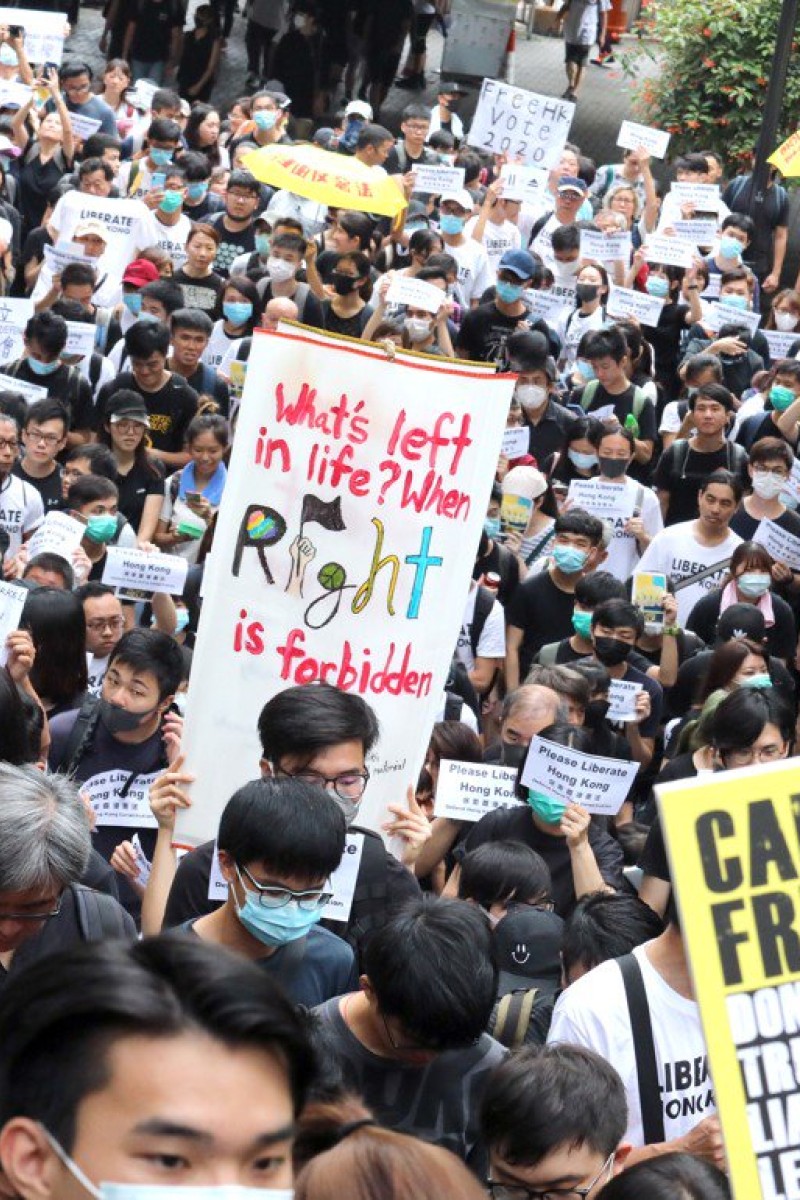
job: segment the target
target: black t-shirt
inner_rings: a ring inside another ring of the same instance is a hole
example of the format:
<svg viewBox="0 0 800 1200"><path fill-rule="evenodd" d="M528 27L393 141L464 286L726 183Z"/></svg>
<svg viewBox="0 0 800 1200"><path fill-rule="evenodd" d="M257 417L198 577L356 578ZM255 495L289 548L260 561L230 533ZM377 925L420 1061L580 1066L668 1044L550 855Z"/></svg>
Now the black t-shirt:
<svg viewBox="0 0 800 1200"><path fill-rule="evenodd" d="M743 505L739 506L730 523L730 529L746 541L751 541L761 521L753 517L747 512ZM794 536L800 538L800 517L797 513L788 509L774 520L773 522Z"/></svg>
<svg viewBox="0 0 800 1200"><path fill-rule="evenodd" d="M550 400L543 415L536 424L528 423L529 433L529 452L535 459L540 469L546 471L553 455L563 450L566 442L567 433L576 418L574 414L556 401Z"/></svg>
<svg viewBox="0 0 800 1200"><path fill-rule="evenodd" d="M507 624L523 630L523 638L519 653L520 661L520 680L524 679L536 653L546 642L568 638L572 633L571 621L574 604L574 593L561 590L553 581L549 571L541 571L526 578L518 587L506 612Z"/></svg>
<svg viewBox="0 0 800 1200"><path fill-rule="evenodd" d="M457 350L459 357L475 361L500 362L504 359L505 344L510 335L522 328L542 332L549 341L551 330L541 318L532 318L525 312L520 316L507 316L501 313L494 300L480 305L465 314L459 332Z"/></svg>
<svg viewBox="0 0 800 1200"><path fill-rule="evenodd" d="M23 267L34 261L41 262L44 258L44 246L53 245L52 239L45 226L40 226L32 230L25 239L22 249L21 258L21 266Z"/></svg>
<svg viewBox="0 0 800 1200"><path fill-rule="evenodd" d="M566 919L575 907L576 900L570 854L565 838L544 833L535 824L531 810L527 806L490 812L474 825L464 844L464 854L485 843L506 840L520 842L531 847L543 857L550 870L555 911ZM622 887L623 854L619 844L606 833L593 818L589 828L589 841L603 879L616 890Z"/></svg>
<svg viewBox="0 0 800 1200"><path fill-rule="evenodd" d="M667 694L668 698L669 716L683 718L697 700L710 666L712 651L707 650L693 656L680 665L676 682ZM784 662L774 656L769 658L769 672L776 690L793 708L795 701L795 683Z"/></svg>
<svg viewBox="0 0 800 1200"><path fill-rule="evenodd" d="M585 410L590 414L610 405L614 407L614 414L620 424L624 424L626 416L634 413L634 402L636 387L632 384L622 393L613 395L605 390L601 383L594 389L591 401ZM636 417L639 427L639 440L655 442L657 430L655 409L651 400L646 398L640 412ZM572 393L571 402L581 406L582 388Z"/></svg>
<svg viewBox="0 0 800 1200"><path fill-rule="evenodd" d="M298 320L302 323L315 328L323 328L323 312L321 303L307 285L303 289L305 293L302 303L298 303L298 293L288 298L296 302L299 310ZM272 285L269 280L265 280L258 289L263 299L264 307L273 298Z"/></svg>
<svg viewBox="0 0 800 1200"><path fill-rule="evenodd" d="M203 394L210 395L218 405L220 414L227 418L230 410L230 390L228 384L218 376L217 371L201 363L193 374L185 380L199 395Z"/></svg>
<svg viewBox="0 0 800 1200"><path fill-rule="evenodd" d="M752 269L760 280L770 272L772 266L774 235L776 228L789 226L789 200L787 190L781 185L774 184L766 188L765 202L757 220L751 242L743 256L744 263ZM730 211L750 216L750 208L752 185L752 175L733 179L724 192L723 198Z"/></svg>
<svg viewBox="0 0 800 1200"><path fill-rule="evenodd" d="M227 279L233 261L242 254L255 252L255 230L252 220L243 230L231 231L225 225L225 212L210 215L207 219L207 223L211 225L219 232L221 239L213 265L214 272Z"/></svg>
<svg viewBox="0 0 800 1200"><path fill-rule="evenodd" d="M500 577L500 583L497 594L498 601L505 608L519 585L520 579L520 566L518 558L503 546L493 540L491 544L491 550L486 554L477 558L473 570L472 578L476 580L487 574L494 573Z"/></svg>
<svg viewBox="0 0 800 1200"><path fill-rule="evenodd" d="M94 409L91 385L80 373L77 367L62 364L53 373L43 376L37 375L29 368L26 357L7 365L0 365L0 371L31 384L46 387L49 399L60 401L67 409L70 415L70 430L88 432L94 427L93 415Z"/></svg>
<svg viewBox="0 0 800 1200"><path fill-rule="evenodd" d="M45 514L52 510L58 510L62 503L61 485L62 473L61 467L57 465L51 473L43 478L39 478L29 475L24 469L19 460L12 469L12 473L36 489L41 496Z"/></svg>
<svg viewBox="0 0 800 1200"><path fill-rule="evenodd" d="M774 417L773 412L769 411L763 414L755 414L745 419L739 429L737 436L737 443L748 452L756 442L765 438L779 438L791 445L790 441L780 429Z"/></svg>
<svg viewBox="0 0 800 1200"><path fill-rule="evenodd" d="M126 475L118 474L116 481L119 491L118 508L124 515L134 530L138 530L141 520L146 499L150 495L164 496L164 477L160 462L151 459L153 469L148 469L137 461Z"/></svg>
<svg viewBox="0 0 800 1200"><path fill-rule="evenodd" d="M339 316L333 309L331 301L327 300L321 304L322 316L322 328L329 332L354 338L360 338L372 314L372 308L367 303L355 316L343 317Z"/></svg>
<svg viewBox="0 0 800 1200"><path fill-rule="evenodd" d="M678 394L679 384L677 369L680 359L681 336L686 329L686 316L689 310L688 305L671 301L664 305L657 326L646 325L642 327L647 341L653 347L656 380L664 387L668 399L672 399Z"/></svg>
<svg viewBox="0 0 800 1200"><path fill-rule="evenodd" d="M130 50L130 58L147 63L163 62L169 58L171 50L171 40L173 29L183 26L183 12L179 0L139 0L134 17L136 27Z"/></svg>
<svg viewBox="0 0 800 1200"><path fill-rule="evenodd" d="M626 661L623 681L636 683L649 694L651 703L651 713L646 719L638 723L639 733L642 738L655 738L660 727L663 702L663 690L658 682ZM612 728L618 728L620 732L625 731L625 725L621 723L611 722Z"/></svg>
<svg viewBox="0 0 800 1200"><path fill-rule="evenodd" d="M577 651L572 647L569 637L557 643L555 659L556 665L566 665L587 658L586 654ZM632 650L627 661L629 665L644 674L654 664L635 650Z"/></svg>
<svg viewBox="0 0 800 1200"><path fill-rule="evenodd" d="M138 384L132 372L123 372L113 381L103 387L100 392L94 414L94 427L99 428L103 421L106 403L111 396L123 389L130 389L142 396L150 418L149 437L154 449L169 452L181 452L184 448L184 437L186 429L197 411L198 395L181 376L171 373L168 381L158 392L145 392Z"/></svg>
<svg viewBox="0 0 800 1200"><path fill-rule="evenodd" d="M747 467L747 456L736 446L729 442L717 450L709 452L699 452L691 448L684 439L679 439L663 452L655 468L653 482L656 489L670 492L665 524L670 525L695 519L699 515L698 494L701 485L713 471L722 468L732 471L738 475L743 485L748 482Z"/></svg>
<svg viewBox="0 0 800 1200"><path fill-rule="evenodd" d="M412 158L404 141L399 141L390 151L384 164L384 168L389 175L407 174L416 165L438 165L439 161L438 155L424 147L419 157Z"/></svg>
<svg viewBox="0 0 800 1200"><path fill-rule="evenodd" d="M173 281L179 284L183 290L184 306L191 308L196 308L209 314L213 319L217 319L221 312L221 299L225 284L223 279L213 271L207 276L200 279L192 278L187 275L184 269L179 269L173 273Z"/></svg>
<svg viewBox="0 0 800 1200"><path fill-rule="evenodd" d="M771 593L771 597L775 622L766 628L766 638L769 654L788 662L793 662L797 638L794 615L789 605L775 593ZM686 622L686 627L700 636L707 645L711 645L715 640L717 623L719 622L722 593L719 589L705 594L693 607Z"/></svg>

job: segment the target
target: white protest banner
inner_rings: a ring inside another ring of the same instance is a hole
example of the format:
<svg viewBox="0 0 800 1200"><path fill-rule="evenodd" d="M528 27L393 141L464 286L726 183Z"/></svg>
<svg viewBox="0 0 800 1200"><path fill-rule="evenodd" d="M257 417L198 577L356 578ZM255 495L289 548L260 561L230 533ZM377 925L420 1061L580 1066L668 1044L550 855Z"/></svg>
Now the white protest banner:
<svg viewBox="0 0 800 1200"><path fill-rule="evenodd" d="M365 834L356 832L348 832L346 836L345 850L339 867L331 874L330 881L331 899L323 909L321 915L322 919L345 922L349 921L357 878L363 853Z"/></svg>
<svg viewBox="0 0 800 1200"><path fill-rule="evenodd" d="M86 262L88 257L82 244L65 240L57 242L54 246L47 245L43 246L43 255L45 264L53 274L60 273L67 264L73 262Z"/></svg>
<svg viewBox="0 0 800 1200"><path fill-rule="evenodd" d="M418 164L411 169L414 179L413 192L441 195L448 192L454 192L460 190L464 187L465 169L440 165Z"/></svg>
<svg viewBox="0 0 800 1200"><path fill-rule="evenodd" d="M768 344L771 358L775 362L789 357L789 352L792 345L800 340L800 334L796 332L787 333L776 330L763 329L762 332Z"/></svg>
<svg viewBox="0 0 800 1200"><path fill-rule="evenodd" d="M503 199L528 203L535 203L540 200L546 195L549 181L549 174L547 170L518 163L506 163L501 167L500 178L503 186L502 191Z"/></svg>
<svg viewBox="0 0 800 1200"><path fill-rule="evenodd" d="M701 294L701 298L707 300L716 299L720 296L721 282L721 273L712 273L709 277L709 282L706 288Z"/></svg>
<svg viewBox="0 0 800 1200"><path fill-rule="evenodd" d="M677 237L666 235L648 234L644 248L646 262L688 268L692 266L694 259L697 255L697 247Z"/></svg>
<svg viewBox="0 0 800 1200"><path fill-rule="evenodd" d="M29 592L27 588L19 584L4 581L0 580L0 667L4 667L8 657L6 642L7 637L18 629L23 608Z"/></svg>
<svg viewBox="0 0 800 1200"><path fill-rule="evenodd" d="M730 324L736 324L746 327L751 334L758 330L762 314L756 311L737 308L733 305L725 304L724 299L709 305L703 319L703 324L712 332L718 332L723 325Z"/></svg>
<svg viewBox="0 0 800 1200"><path fill-rule="evenodd" d="M657 326L659 322L665 301L660 298L632 289L615 286L611 284L607 309L607 315L615 318L634 317L642 324L650 326Z"/></svg>
<svg viewBox="0 0 800 1200"><path fill-rule="evenodd" d="M47 398L48 392L46 387L29 383L16 377L0 373L0 390L16 392L23 396L28 403L32 404L39 400Z"/></svg>
<svg viewBox="0 0 800 1200"><path fill-rule="evenodd" d="M664 159L670 139L668 132L627 120L622 121L616 144L627 149L635 150L644 149L654 158Z"/></svg>
<svg viewBox="0 0 800 1200"><path fill-rule="evenodd" d="M581 480L576 479L569 484L568 497L574 507L582 508L601 519L615 519L628 520L633 514L635 496L629 489L616 483L592 479ZM593 416L603 419L595 412Z"/></svg>
<svg viewBox="0 0 800 1200"><path fill-rule="evenodd" d="M80 141L85 141L100 129L102 121L98 119L87 117L81 114L70 112L69 115L70 124L75 138Z"/></svg>
<svg viewBox="0 0 800 1200"><path fill-rule="evenodd" d="M682 239L695 245L708 246L715 242L717 235L717 222L713 220L702 219L673 220L671 227L677 236Z"/></svg>
<svg viewBox="0 0 800 1200"><path fill-rule="evenodd" d="M81 784L81 791L88 793L98 826L131 826L148 829L157 827L157 822L151 811L149 803L149 790L152 784L161 773L161 769L140 775L135 775L132 781L130 770L115 768L92 776L90 780Z"/></svg>
<svg viewBox="0 0 800 1200"><path fill-rule="evenodd" d="M63 57L63 46L67 31L67 22L64 13L48 12L23 8L0 7L0 25L21 26L24 32L24 46L26 55L30 62L37 64L48 62L60 65Z"/></svg>
<svg viewBox="0 0 800 1200"><path fill-rule="evenodd" d="M94 349L97 330L95 326L86 322L76 321L67 321L68 335L64 353L70 356L83 357L90 355Z"/></svg>
<svg viewBox="0 0 800 1200"><path fill-rule="evenodd" d="M27 544L29 559L46 552L56 554L71 562L72 553L78 548L86 531L86 525L63 512L51 511L46 514L43 522L39 525Z"/></svg>
<svg viewBox="0 0 800 1200"><path fill-rule="evenodd" d="M524 803L515 796L516 769L498 764L485 764L442 759L436 789L434 815L461 821L475 822L496 809L517 806Z"/></svg>
<svg viewBox="0 0 800 1200"><path fill-rule="evenodd" d="M405 275L395 274L388 289L386 298L388 303L421 308L431 313L437 313L447 298L444 292L433 284Z"/></svg>
<svg viewBox="0 0 800 1200"><path fill-rule="evenodd" d="M536 736L532 740L523 770L521 782L525 786L569 803L578 803L592 815L615 816L624 802L639 770L638 763L581 753Z"/></svg>
<svg viewBox="0 0 800 1200"><path fill-rule="evenodd" d="M508 427L503 431L500 454L511 460L525 455L529 453L530 433L528 427Z"/></svg>
<svg viewBox="0 0 800 1200"><path fill-rule="evenodd" d="M556 165L566 142L575 111L574 103L511 86L496 80L484 78L477 107L467 139L469 144L495 154L504 153L511 157L520 158L524 163L543 168L549 168Z"/></svg>
<svg viewBox="0 0 800 1200"><path fill-rule="evenodd" d="M398 356L392 362L355 342L331 339L296 328L284 333L255 332L235 441L220 511L195 650L185 732L187 769L196 775L192 809L180 815L177 840L204 840L214 834L222 807L235 789L258 772L257 715L267 700L284 688L322 680L363 697L377 712L382 736L369 761L371 776L359 813L359 823L379 830L387 808L417 778L458 635L514 382L512 377Z"/></svg>
<svg viewBox="0 0 800 1200"><path fill-rule="evenodd" d="M627 265L630 260L632 248L632 239L630 233L621 232L613 234L606 234L599 231L582 229L580 233L580 245L579 254L582 259L588 259L602 263L622 261Z"/></svg>
<svg viewBox="0 0 800 1200"><path fill-rule="evenodd" d="M787 531L775 522L770 520L761 520L751 540L764 547L776 562L784 563L793 571L800 571L800 539Z"/></svg>
<svg viewBox="0 0 800 1200"><path fill-rule="evenodd" d="M34 315L33 300L17 298L1 298L0 303L0 363L10 362L22 356L24 352L23 333L28 320Z"/></svg>
<svg viewBox="0 0 800 1200"><path fill-rule="evenodd" d="M297 322L283 320L279 322L277 332L282 333L300 332L306 342L316 341L325 346L330 345L330 336L323 331ZM387 360L384 347L376 343L359 343L359 350L361 354L383 361ZM439 355L439 357L428 357L425 365L432 369L443 369L450 374L454 360ZM469 362L469 372L481 372L488 376L495 376L497 372L495 363L481 363L477 362ZM411 365L419 362L419 357L414 353L397 348L394 361L403 361Z"/></svg>
<svg viewBox="0 0 800 1200"><path fill-rule="evenodd" d="M576 300L576 289L566 287L562 285L555 285L548 289L530 289L525 292L523 298L529 312L536 317L540 317L549 323L557 325L563 319L575 308Z"/></svg>
<svg viewBox="0 0 800 1200"><path fill-rule="evenodd" d="M11 106L24 107L30 98L32 90L31 87L13 80L0 80L0 108Z"/></svg>
<svg viewBox="0 0 800 1200"><path fill-rule="evenodd" d="M700 211L719 211L720 191L718 184L705 184L685 182L676 182L671 185L670 192L681 206L690 204Z"/></svg>
<svg viewBox="0 0 800 1200"><path fill-rule="evenodd" d="M90 219L102 221L110 235L108 255L116 261L125 264L135 257L137 251L155 243L157 231L154 226L154 219L140 199L96 197L72 190L60 199L53 214L53 223L59 234L59 242L68 240L79 223Z"/></svg>
<svg viewBox="0 0 800 1200"><path fill-rule="evenodd" d="M108 546L102 578L102 582L117 588L129 588L178 595L183 591L189 562L180 556L150 552L134 548L125 549L117 546Z"/></svg>
<svg viewBox="0 0 800 1200"><path fill-rule="evenodd" d="M635 682L612 678L610 682L608 696L610 702L607 716L608 720L623 722L628 722L636 720L636 698L641 689L640 685Z"/></svg>

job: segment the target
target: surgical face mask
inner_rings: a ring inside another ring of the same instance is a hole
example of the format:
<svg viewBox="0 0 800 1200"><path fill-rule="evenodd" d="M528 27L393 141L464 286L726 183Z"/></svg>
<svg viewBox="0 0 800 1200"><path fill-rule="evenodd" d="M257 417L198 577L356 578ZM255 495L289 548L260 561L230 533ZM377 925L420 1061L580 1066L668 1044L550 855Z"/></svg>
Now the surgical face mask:
<svg viewBox="0 0 800 1200"><path fill-rule="evenodd" d="M0 48L0 65L5 66L18 66L18 58L12 47L4 43Z"/></svg>
<svg viewBox="0 0 800 1200"><path fill-rule="evenodd" d="M209 184L204 182L196 182L187 184L186 193L187 199L193 203L199 203L204 199L208 192Z"/></svg>
<svg viewBox="0 0 800 1200"><path fill-rule="evenodd" d="M567 454L570 461L578 470L589 471L595 468L598 464L598 456L595 454L582 452L572 449L568 449Z"/></svg>
<svg viewBox="0 0 800 1200"><path fill-rule="evenodd" d="M646 289L649 294L655 297L662 298L668 297L669 293L669 281L663 277L657 276L649 276L646 282Z"/></svg>
<svg viewBox="0 0 800 1200"><path fill-rule="evenodd" d="M188 627L190 619L189 610L185 608L176 608L176 632L180 633Z"/></svg>
<svg viewBox="0 0 800 1200"><path fill-rule="evenodd" d="M630 644L614 637L602 636L596 636L594 640L595 653L598 659L604 666L611 667L619 665L627 660L632 648Z"/></svg>
<svg viewBox="0 0 800 1200"><path fill-rule="evenodd" d="M105 544L113 538L117 530L117 518L108 514L96 514L88 517L85 536L91 541L98 544Z"/></svg>
<svg viewBox="0 0 800 1200"><path fill-rule="evenodd" d="M742 252L742 244L736 239L731 237L721 236L719 244L719 253L721 257L729 259L737 259L741 258Z"/></svg>
<svg viewBox="0 0 800 1200"><path fill-rule="evenodd" d="M489 538L494 539L499 536L501 529L501 522L499 517L487 517L484 521L484 531Z"/></svg>
<svg viewBox="0 0 800 1200"><path fill-rule="evenodd" d="M498 280L496 286L496 293L497 297L501 302L510 304L519 300L523 294L523 289L521 285L515 284L502 280Z"/></svg>
<svg viewBox="0 0 800 1200"><path fill-rule="evenodd" d="M574 574L580 572L585 566L588 556L588 552L569 545L555 545L552 552L552 557L559 570L566 574Z"/></svg>
<svg viewBox="0 0 800 1200"><path fill-rule="evenodd" d="M431 334L431 326L429 321L423 318L409 317L404 319L404 327L412 343L420 343L426 340Z"/></svg>
<svg viewBox="0 0 800 1200"><path fill-rule="evenodd" d="M578 610L574 610L572 616L571 621L575 633L584 638L589 638L591 629L592 613Z"/></svg>
<svg viewBox="0 0 800 1200"><path fill-rule="evenodd" d="M159 204L159 209L166 214L172 214L178 211L182 205L183 197L179 191L171 190L167 190Z"/></svg>
<svg viewBox="0 0 800 1200"><path fill-rule="evenodd" d="M280 283L285 282L293 278L297 269L295 264L275 256L271 255L267 260L266 268L271 280L276 283Z"/></svg>
<svg viewBox="0 0 800 1200"><path fill-rule="evenodd" d="M466 221L463 217L452 214L441 214L439 223L441 232L446 235L457 235L462 232Z"/></svg>
<svg viewBox="0 0 800 1200"><path fill-rule="evenodd" d="M559 825L567 807L566 802L529 788L527 794L527 801L533 812L537 816L546 824L554 826Z"/></svg>
<svg viewBox="0 0 800 1200"><path fill-rule="evenodd" d="M576 298L579 303L588 303L593 301L598 297L600 289L599 285L588 283L578 283L576 286Z"/></svg>
<svg viewBox="0 0 800 1200"><path fill-rule="evenodd" d="M296 900L291 900L280 908L267 908L259 903L257 895L245 887L238 866L237 875L245 894L245 902L241 906L232 888L234 901L238 917L244 928L261 943L270 946L282 946L306 936L309 931L320 919L322 912L321 907L311 911L300 910Z"/></svg>
<svg viewBox="0 0 800 1200"><path fill-rule="evenodd" d="M278 119L278 112L269 110L267 111L259 111L254 114L253 119L258 129L263 132L269 131L273 129Z"/></svg>
<svg viewBox="0 0 800 1200"><path fill-rule="evenodd" d="M748 677L742 680L739 685L741 687L754 688L758 689L769 688L773 686L770 675L766 673L760 673Z"/></svg>
<svg viewBox="0 0 800 1200"><path fill-rule="evenodd" d="M599 456L600 474L609 479L616 479L622 477L626 472L628 465L628 460Z"/></svg>
<svg viewBox="0 0 800 1200"><path fill-rule="evenodd" d="M256 233L254 238L256 250L260 257L266 258L269 253L271 240L269 235L265 233Z"/></svg>
<svg viewBox="0 0 800 1200"><path fill-rule="evenodd" d="M123 295L123 303L126 308L132 315L137 316L141 313L142 297L139 292L132 293Z"/></svg>
<svg viewBox="0 0 800 1200"><path fill-rule="evenodd" d="M547 401L548 397L548 393L547 389L539 385L529 384L518 384L515 393L515 397L524 409L537 409Z"/></svg>
<svg viewBox="0 0 800 1200"><path fill-rule="evenodd" d="M162 319L155 314L148 311L140 311L138 315L138 320L143 323L157 323Z"/></svg>
<svg viewBox="0 0 800 1200"><path fill-rule="evenodd" d="M760 498L766 500L771 500L779 496L786 485L786 479L782 476L772 472L754 470L752 478L752 487L755 494Z"/></svg>
<svg viewBox="0 0 800 1200"><path fill-rule="evenodd" d="M47 376L52 374L60 368L61 364L59 358L52 362L46 363L34 357L29 355L27 359L28 365L35 374L41 376Z"/></svg>
<svg viewBox="0 0 800 1200"><path fill-rule="evenodd" d="M578 372L584 381L588 382L593 380L597 377L592 366L589 362L578 359L575 365Z"/></svg>
<svg viewBox="0 0 800 1200"><path fill-rule="evenodd" d="M172 162L174 152L172 149L156 148L151 148L149 152L149 156L154 165L158 166L165 167Z"/></svg>
<svg viewBox="0 0 800 1200"><path fill-rule="evenodd" d="M765 594L769 589L771 585L771 577L769 573L763 572L745 572L736 579L736 586L738 591L742 594L749 597L759 597Z"/></svg>
<svg viewBox="0 0 800 1200"><path fill-rule="evenodd" d="M781 385L773 385L770 389L769 397L773 407L776 411L781 412L785 411L796 399L796 395L792 389Z"/></svg>
<svg viewBox="0 0 800 1200"><path fill-rule="evenodd" d="M565 262L556 260L552 267L555 280L563 282L571 281L577 275L581 265L578 257L573 261L569 261Z"/></svg>
<svg viewBox="0 0 800 1200"><path fill-rule="evenodd" d="M157 707L141 712L132 712L119 705L106 700L101 696L98 706L99 719L110 734L130 733L136 730L157 711Z"/></svg>
<svg viewBox="0 0 800 1200"><path fill-rule="evenodd" d="M781 332L793 332L798 323L798 316L794 313L788 311L774 310L773 309L776 329Z"/></svg>
<svg viewBox="0 0 800 1200"><path fill-rule="evenodd" d="M227 302L223 304L223 312L226 319L234 326L242 326L246 324L252 315L253 310L253 306L251 302Z"/></svg>
<svg viewBox="0 0 800 1200"><path fill-rule="evenodd" d="M746 311L750 309L750 302L747 297L736 294L729 294L720 297L720 303L741 311Z"/></svg>

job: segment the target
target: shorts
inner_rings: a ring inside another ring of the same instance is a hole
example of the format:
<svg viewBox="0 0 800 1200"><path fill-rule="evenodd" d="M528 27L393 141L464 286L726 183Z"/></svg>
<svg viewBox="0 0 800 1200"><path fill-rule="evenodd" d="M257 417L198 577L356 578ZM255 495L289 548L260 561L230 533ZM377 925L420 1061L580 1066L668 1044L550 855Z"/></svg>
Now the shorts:
<svg viewBox="0 0 800 1200"><path fill-rule="evenodd" d="M588 58L591 46L587 45L565 43L565 62L574 64L581 66L585 64Z"/></svg>

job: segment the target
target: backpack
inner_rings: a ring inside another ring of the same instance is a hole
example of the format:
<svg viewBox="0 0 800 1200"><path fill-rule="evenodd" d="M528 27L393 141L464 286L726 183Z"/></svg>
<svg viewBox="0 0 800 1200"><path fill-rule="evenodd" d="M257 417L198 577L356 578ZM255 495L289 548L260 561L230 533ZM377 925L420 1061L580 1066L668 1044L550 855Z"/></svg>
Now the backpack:
<svg viewBox="0 0 800 1200"><path fill-rule="evenodd" d="M109 938L122 938L131 936L131 930L125 919L126 913L119 903L111 897L80 884L73 884L69 886L74 898L79 931L82 941L87 942L101 941Z"/></svg>
<svg viewBox="0 0 800 1200"><path fill-rule="evenodd" d="M77 406L80 396L80 384L82 376L78 367L69 364L68 369L66 407ZM4 374L13 378L17 377L24 359L20 358L4 367Z"/></svg>
<svg viewBox="0 0 800 1200"><path fill-rule="evenodd" d="M351 831L364 834L363 851L349 919L345 927L341 922L330 922L322 920L321 924L343 937L358 955L363 941L373 932L386 924L390 915L388 911L387 853L381 836L362 827L351 826Z"/></svg>
<svg viewBox="0 0 800 1200"><path fill-rule="evenodd" d="M73 776L80 763L90 749L100 713L100 696L88 695L82 703L59 760L51 769L67 776ZM168 762L162 741L160 768L166 769Z"/></svg>
<svg viewBox="0 0 800 1200"><path fill-rule="evenodd" d="M676 439L672 447L674 451L673 471L679 475L681 482L685 479L685 470L691 448L689 439ZM727 441L726 446L727 457L725 469L732 473L736 474L739 468L747 457L746 451L734 443ZM743 423L742 430L755 418L750 417ZM754 415L759 422L763 419L764 413Z"/></svg>
<svg viewBox="0 0 800 1200"><path fill-rule="evenodd" d="M580 406L583 411L587 413L600 385L599 380L594 379L589 381L584 387L580 399ZM632 409L632 413L637 421L648 399L644 391L636 385L634 385L634 395Z"/></svg>
<svg viewBox="0 0 800 1200"><path fill-rule="evenodd" d="M494 1025L490 1032L494 1039L510 1049L516 1049L524 1044L531 1018L536 997L538 993L537 987L513 991L502 997L497 1003L494 1015Z"/></svg>

